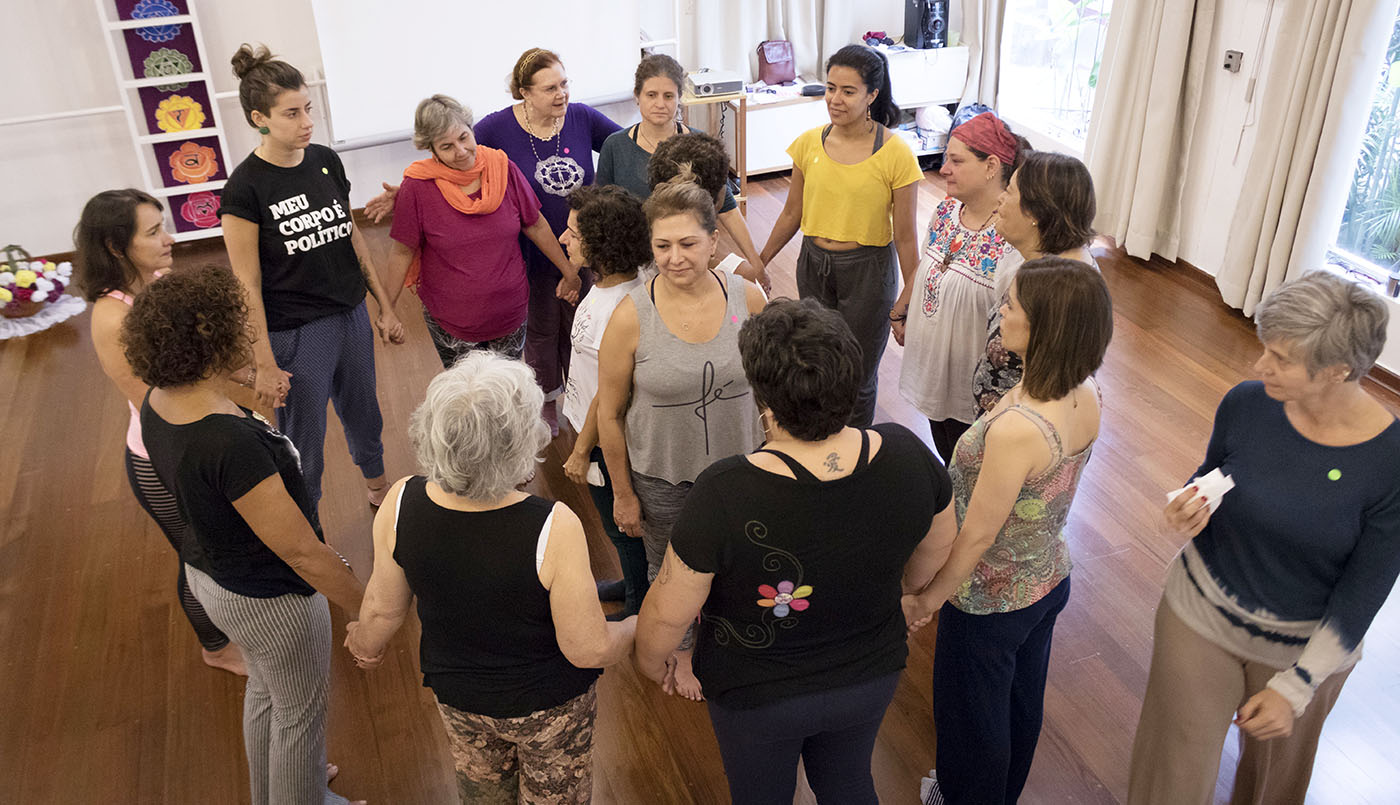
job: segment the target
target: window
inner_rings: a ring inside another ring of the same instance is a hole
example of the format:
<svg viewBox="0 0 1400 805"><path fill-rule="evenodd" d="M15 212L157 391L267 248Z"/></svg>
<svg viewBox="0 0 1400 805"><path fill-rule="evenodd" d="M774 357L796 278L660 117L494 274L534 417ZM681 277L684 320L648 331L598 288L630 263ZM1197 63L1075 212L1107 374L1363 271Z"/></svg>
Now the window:
<svg viewBox="0 0 1400 805"><path fill-rule="evenodd" d="M1380 283L1400 266L1400 21L1397 21L1377 83L1362 146L1342 220L1329 261L1354 274L1360 274Z"/></svg>
<svg viewBox="0 0 1400 805"><path fill-rule="evenodd" d="M1082 153L1087 135L1112 0L1007 0L1002 33L998 107L1004 116L1070 150Z"/></svg>

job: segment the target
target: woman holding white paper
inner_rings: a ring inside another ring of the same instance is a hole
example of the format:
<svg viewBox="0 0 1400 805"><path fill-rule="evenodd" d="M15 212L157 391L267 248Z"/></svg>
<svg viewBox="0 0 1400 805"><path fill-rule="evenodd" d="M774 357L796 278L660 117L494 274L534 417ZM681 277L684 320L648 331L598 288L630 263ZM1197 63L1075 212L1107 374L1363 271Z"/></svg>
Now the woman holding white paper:
<svg viewBox="0 0 1400 805"><path fill-rule="evenodd" d="M1384 345L1389 312L1376 294L1333 274L1317 270L1278 288L1255 312L1263 353L1254 366L1261 379L1236 385L1221 402L1198 478L1218 470L1236 485L1222 493L1194 480L1165 507L1168 528L1190 539L1170 567L1155 627L1153 660L1133 752L1129 803L1211 803L1223 744L1232 716L1240 731L1240 757L1232 802L1303 803L1322 725L1359 655L1362 638L1400 573L1400 423L1359 385Z"/></svg>

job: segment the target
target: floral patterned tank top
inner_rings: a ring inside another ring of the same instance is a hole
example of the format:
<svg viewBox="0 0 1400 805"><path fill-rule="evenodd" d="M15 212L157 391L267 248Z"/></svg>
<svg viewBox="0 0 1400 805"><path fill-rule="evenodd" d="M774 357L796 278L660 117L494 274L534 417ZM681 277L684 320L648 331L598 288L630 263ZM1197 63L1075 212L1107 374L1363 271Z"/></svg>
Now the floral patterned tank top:
<svg viewBox="0 0 1400 805"><path fill-rule="evenodd" d="M1065 456L1061 439L1053 424L1039 413L1018 403L998 413L980 417L958 441L949 469L957 519L961 528L984 459L986 431L997 419L1013 412L1026 418L1040 429L1051 449L1052 461L1045 470L1025 481L1006 523L968 578L950 600L959 609L970 614L991 614L1020 610L1040 600L1069 575L1072 563L1063 531L1083 470L1090 456L1093 442L1077 453Z"/></svg>

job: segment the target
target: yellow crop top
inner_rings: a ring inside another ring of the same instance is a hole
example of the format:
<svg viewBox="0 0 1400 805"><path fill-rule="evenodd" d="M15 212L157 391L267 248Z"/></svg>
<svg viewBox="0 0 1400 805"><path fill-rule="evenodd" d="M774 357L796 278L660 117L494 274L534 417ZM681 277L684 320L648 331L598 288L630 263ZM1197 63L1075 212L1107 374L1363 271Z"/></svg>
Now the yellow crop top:
<svg viewBox="0 0 1400 805"><path fill-rule="evenodd" d="M836 162L826 154L822 141L823 126L803 132L786 150L803 174L803 211L800 225L804 235L882 247L893 240L891 208L893 190L915 183L923 178L917 159L906 142L898 135L887 134L883 145L876 153L853 165Z"/></svg>

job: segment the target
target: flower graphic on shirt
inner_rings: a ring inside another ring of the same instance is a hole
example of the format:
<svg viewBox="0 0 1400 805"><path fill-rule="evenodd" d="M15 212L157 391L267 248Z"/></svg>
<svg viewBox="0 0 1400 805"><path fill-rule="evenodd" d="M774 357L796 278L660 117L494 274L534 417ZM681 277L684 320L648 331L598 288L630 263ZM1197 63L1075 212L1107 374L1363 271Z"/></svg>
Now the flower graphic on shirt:
<svg viewBox="0 0 1400 805"><path fill-rule="evenodd" d="M756 602L758 606L773 609L774 615L780 618L788 616L791 610L804 611L810 606L810 601L806 600L812 593L813 589L810 585L795 586L793 582L784 580L779 583L776 588L767 584L759 585L758 590L759 594L765 597Z"/></svg>
<svg viewBox="0 0 1400 805"><path fill-rule="evenodd" d="M171 132L201 129L206 119L202 104L187 96L179 95L172 95L161 100L155 113L156 124L162 131Z"/></svg>

